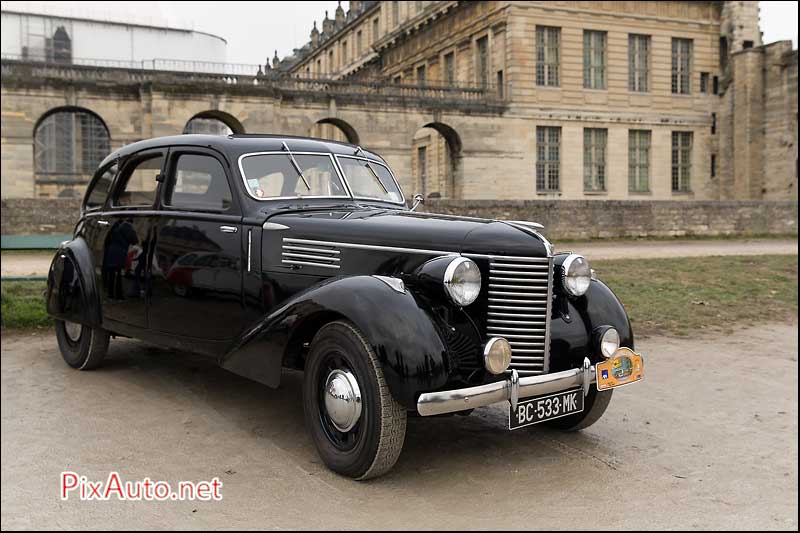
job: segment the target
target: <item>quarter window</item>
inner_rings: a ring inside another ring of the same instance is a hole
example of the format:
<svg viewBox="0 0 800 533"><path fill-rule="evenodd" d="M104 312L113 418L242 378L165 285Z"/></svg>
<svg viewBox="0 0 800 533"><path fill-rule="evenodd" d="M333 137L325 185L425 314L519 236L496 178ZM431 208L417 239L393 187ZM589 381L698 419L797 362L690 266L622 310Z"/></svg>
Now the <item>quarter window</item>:
<svg viewBox="0 0 800 533"><path fill-rule="evenodd" d="M87 196L85 204L85 209L92 210L101 208L105 203L111 188L112 183L119 166L115 163L104 169L93 185Z"/></svg>
<svg viewBox="0 0 800 533"><path fill-rule="evenodd" d="M232 200L230 189L225 172L220 162L215 158L210 156L197 154L183 154L178 156L172 181L165 198L165 204L172 207L190 210L202 210L223 211L230 207Z"/></svg>
<svg viewBox="0 0 800 533"><path fill-rule="evenodd" d="M152 207L155 201L157 183L156 179L162 168L164 159L163 155L159 154L143 158L130 164L124 171L123 182L123 187L119 192L113 205L128 207Z"/></svg>
<svg viewBox="0 0 800 533"><path fill-rule="evenodd" d="M584 128L584 190L591 192L605 191L606 185L606 161L607 129L591 128Z"/></svg>
<svg viewBox="0 0 800 533"><path fill-rule="evenodd" d="M643 35L629 34L629 90L636 92L648 92L649 88L650 43L650 35Z"/></svg>
<svg viewBox="0 0 800 533"><path fill-rule="evenodd" d="M559 87L560 48L560 28L556 27L536 26L536 83L540 86L546 86Z"/></svg>
<svg viewBox="0 0 800 533"><path fill-rule="evenodd" d="M690 192L691 164L693 137L693 132L672 132L672 192Z"/></svg>
<svg viewBox="0 0 800 533"><path fill-rule="evenodd" d="M560 187L559 181L560 177L560 141L561 127L538 126L536 130L537 143L536 184L538 192L554 192L559 191Z"/></svg>
<svg viewBox="0 0 800 533"><path fill-rule="evenodd" d="M649 162L650 156L651 134L651 130L629 130L629 192L649 192Z"/></svg>
<svg viewBox="0 0 800 533"><path fill-rule="evenodd" d="M596 31L584 30L584 88L595 89L606 89L606 52L607 32L603 31Z"/></svg>

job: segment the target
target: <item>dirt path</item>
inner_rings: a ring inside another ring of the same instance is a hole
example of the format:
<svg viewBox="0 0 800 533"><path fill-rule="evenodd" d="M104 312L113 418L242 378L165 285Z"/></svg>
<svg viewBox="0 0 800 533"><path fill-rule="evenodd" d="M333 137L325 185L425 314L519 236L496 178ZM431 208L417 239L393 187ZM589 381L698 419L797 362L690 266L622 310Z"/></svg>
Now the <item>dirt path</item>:
<svg viewBox="0 0 800 533"><path fill-rule="evenodd" d="M2 528L253 528L546 529L550 528L607 529L798 529L798 399L797 324L750 328L734 335L693 339L652 338L642 340L637 348L646 356L646 381L616 391L610 409L599 423L580 433L564 434L540 427L508 433L503 407L482 408L466 418L410 419L404 452L391 474L364 484L338 477L322 466L303 427L300 374L288 373L280 390L272 390L228 373L195 356L168 352L134 341L114 340L108 364L94 372L76 372L62 362L52 335L2 335ZM125 481L148 477L168 481L222 479L223 502L84 502L58 499L58 478L62 470L72 470L93 480L104 480L110 470L118 470Z"/></svg>
<svg viewBox="0 0 800 533"><path fill-rule="evenodd" d="M777 239L742 239L740 240L689 240L667 241L663 240L643 241L597 241L556 244L556 250L571 250L585 255L590 259L652 258L667 257L684 257L726 255L798 255L797 240ZM53 253L2 253L2 277L42 277L46 276Z"/></svg>

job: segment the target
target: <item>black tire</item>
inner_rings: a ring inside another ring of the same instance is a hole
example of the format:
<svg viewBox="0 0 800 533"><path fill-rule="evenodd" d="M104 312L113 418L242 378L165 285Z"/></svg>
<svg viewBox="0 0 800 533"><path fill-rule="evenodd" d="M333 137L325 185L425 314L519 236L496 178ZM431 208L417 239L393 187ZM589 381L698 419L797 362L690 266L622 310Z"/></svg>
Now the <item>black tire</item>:
<svg viewBox="0 0 800 533"><path fill-rule="evenodd" d="M342 320L325 325L314 337L305 366L303 393L305 420L319 455L328 468L342 475L361 480L377 477L390 470L400 455L405 437L407 416L406 409L394 400L385 381L380 363L371 347L362 334L351 324ZM335 427L325 408L323 395L324 385L332 369L346 370L354 376L361 394L361 414L351 431L341 432Z"/></svg>
<svg viewBox="0 0 800 533"><path fill-rule="evenodd" d="M72 367L81 370L90 370L99 367L107 353L111 334L100 328L93 328L83 325L75 325L80 328L80 333L71 337L67 330L67 323L56 319L55 326L56 337L61 354L66 363Z"/></svg>
<svg viewBox="0 0 800 533"><path fill-rule="evenodd" d="M609 404L613 393L613 389L601 392L593 387L584 399L584 409L582 412L553 420L546 423L550 426L564 431L576 431L584 429L590 426L599 420L606 410Z"/></svg>

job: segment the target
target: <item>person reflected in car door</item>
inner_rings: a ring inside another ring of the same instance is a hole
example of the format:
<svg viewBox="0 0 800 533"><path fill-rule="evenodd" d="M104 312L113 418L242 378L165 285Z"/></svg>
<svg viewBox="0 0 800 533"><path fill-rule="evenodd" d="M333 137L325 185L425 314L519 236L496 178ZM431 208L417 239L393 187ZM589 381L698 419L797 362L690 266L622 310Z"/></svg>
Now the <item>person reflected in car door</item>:
<svg viewBox="0 0 800 533"><path fill-rule="evenodd" d="M138 244L139 239L133 227L132 219L128 218L115 222L108 233L106 240L102 271L102 277L104 286L109 299L123 300L124 296L122 285L122 276L126 261L129 246Z"/></svg>

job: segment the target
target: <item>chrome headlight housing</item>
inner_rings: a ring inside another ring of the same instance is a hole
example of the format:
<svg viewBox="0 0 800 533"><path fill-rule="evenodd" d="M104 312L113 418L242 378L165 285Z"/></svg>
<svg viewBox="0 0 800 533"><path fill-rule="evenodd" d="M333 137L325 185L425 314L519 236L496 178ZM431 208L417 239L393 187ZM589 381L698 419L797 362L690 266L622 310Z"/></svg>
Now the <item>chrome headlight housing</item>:
<svg viewBox="0 0 800 533"><path fill-rule="evenodd" d="M570 254L562 263L563 274L562 277L562 286L565 292L573 296L581 296L586 293L591 282L591 269L588 262L583 256L576 254Z"/></svg>
<svg viewBox="0 0 800 533"><path fill-rule="evenodd" d="M478 266L470 259L463 257L457 257L450 262L445 271L443 281L445 291L455 304L463 307L469 305L475 301L480 293L481 285L481 275Z"/></svg>
<svg viewBox="0 0 800 533"><path fill-rule="evenodd" d="M618 331L613 327L608 327L600 336L599 341L600 351L603 357L607 359L611 358L620 346L620 337Z"/></svg>

